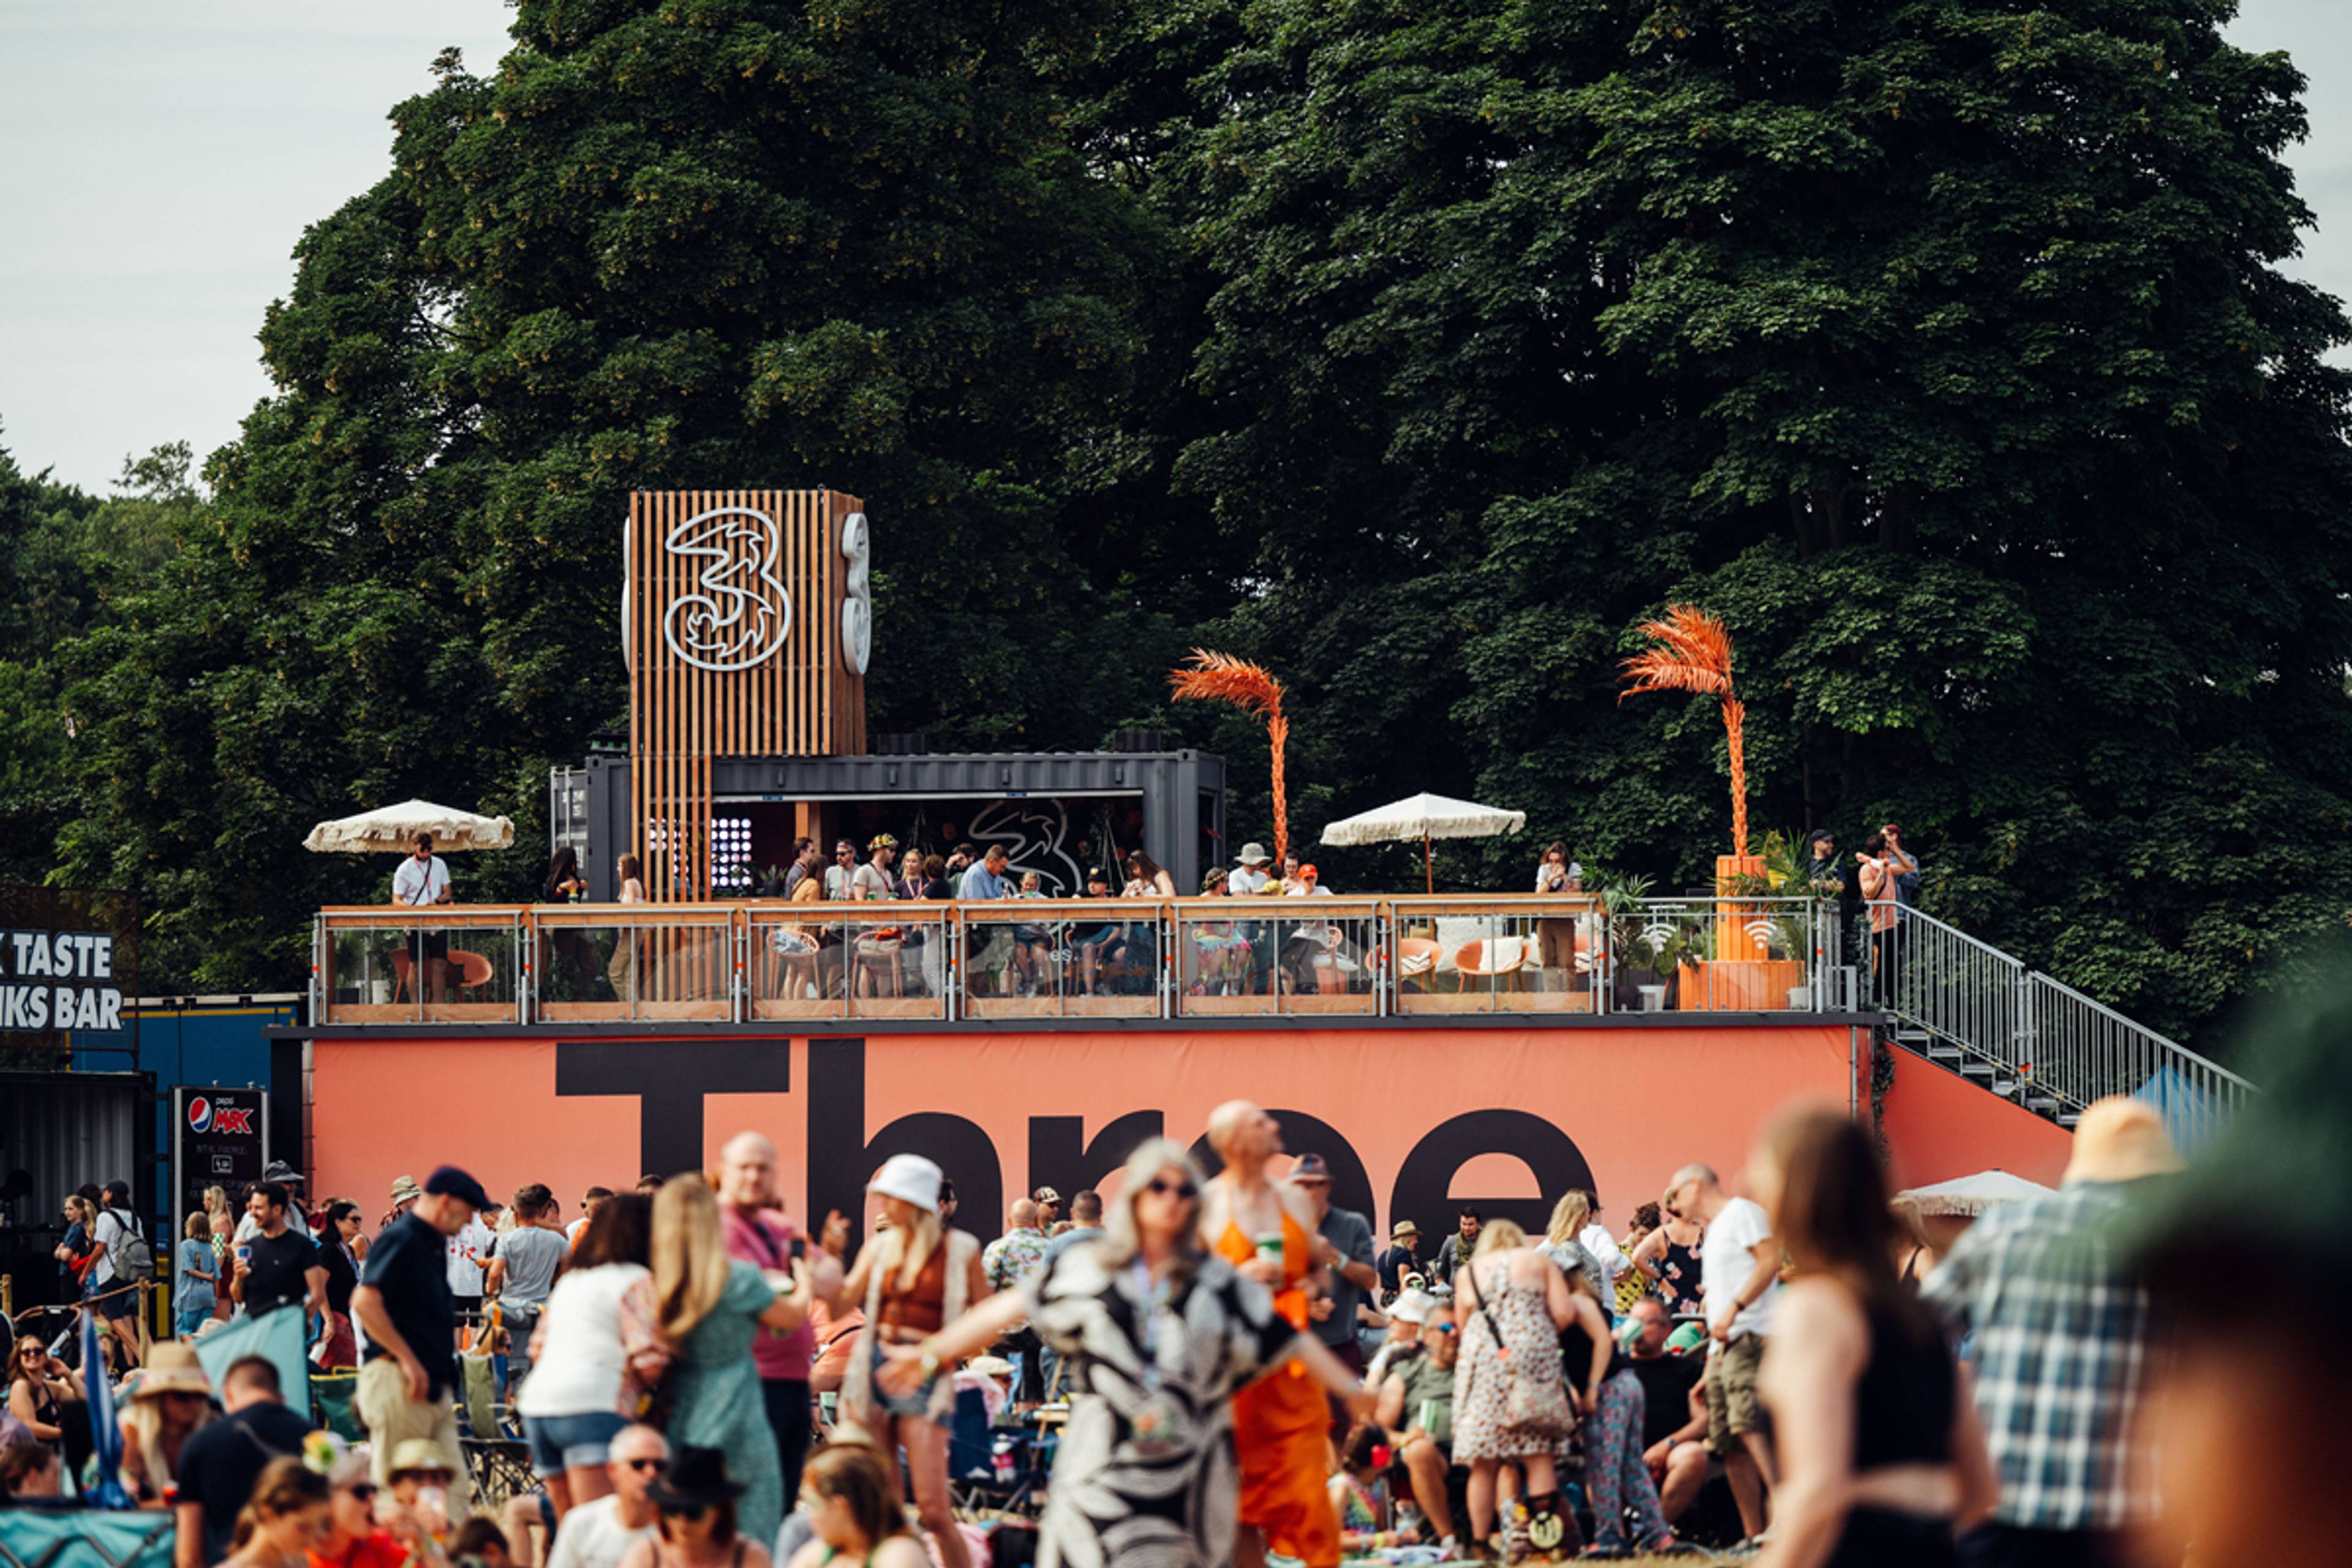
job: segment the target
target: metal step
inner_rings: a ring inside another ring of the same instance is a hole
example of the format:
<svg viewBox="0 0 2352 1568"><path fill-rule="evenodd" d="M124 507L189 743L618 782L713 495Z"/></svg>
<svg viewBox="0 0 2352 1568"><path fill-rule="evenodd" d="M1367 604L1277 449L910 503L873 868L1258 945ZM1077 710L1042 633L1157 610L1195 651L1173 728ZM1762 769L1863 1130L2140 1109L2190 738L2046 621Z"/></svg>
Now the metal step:
<svg viewBox="0 0 2352 1568"><path fill-rule="evenodd" d="M1958 1069L1965 1076L1990 1080L1993 1078L1996 1068L1993 1063L1978 1059L1964 1061Z"/></svg>
<svg viewBox="0 0 2352 1568"><path fill-rule="evenodd" d="M2059 1124L2069 1129L2074 1128L2081 1121L2081 1111L2073 1110L2061 1111L2057 1118Z"/></svg>
<svg viewBox="0 0 2352 1568"><path fill-rule="evenodd" d="M2058 1110L2061 1103L2055 1097L2046 1094L2029 1092L2022 1103L2026 1109L2045 1116L2054 1115Z"/></svg>
<svg viewBox="0 0 2352 1568"><path fill-rule="evenodd" d="M1965 1053L1956 1045L1930 1043L1924 1053L1928 1060L1939 1062L1956 1062L1961 1059Z"/></svg>
<svg viewBox="0 0 2352 1568"><path fill-rule="evenodd" d="M2004 1099L2012 1098L2016 1095L2019 1086L2015 1079L1994 1078L1990 1086L1992 1092Z"/></svg>

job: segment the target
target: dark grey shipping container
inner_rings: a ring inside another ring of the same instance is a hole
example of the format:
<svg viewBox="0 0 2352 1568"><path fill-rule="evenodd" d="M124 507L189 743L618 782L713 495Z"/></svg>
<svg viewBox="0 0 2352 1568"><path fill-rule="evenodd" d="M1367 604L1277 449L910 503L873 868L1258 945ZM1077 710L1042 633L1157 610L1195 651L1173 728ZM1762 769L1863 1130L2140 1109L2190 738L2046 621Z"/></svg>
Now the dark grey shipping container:
<svg viewBox="0 0 2352 1568"><path fill-rule="evenodd" d="M122 1179L142 1198L152 1194L153 1078L145 1072L0 1072L0 1274L9 1275L16 1309L65 1300L72 1293L51 1253L64 1234L63 1198L82 1185ZM156 1237L154 1215L142 1212L151 1237ZM157 1257L168 1256L168 1247L157 1241Z"/></svg>

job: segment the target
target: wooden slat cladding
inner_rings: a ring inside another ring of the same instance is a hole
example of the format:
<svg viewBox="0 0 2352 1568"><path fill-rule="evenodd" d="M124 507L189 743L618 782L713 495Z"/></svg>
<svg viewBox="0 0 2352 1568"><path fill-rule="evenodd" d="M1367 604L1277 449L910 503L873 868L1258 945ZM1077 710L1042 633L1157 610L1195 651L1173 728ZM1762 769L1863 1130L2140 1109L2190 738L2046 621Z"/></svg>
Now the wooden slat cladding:
<svg viewBox="0 0 2352 1568"><path fill-rule="evenodd" d="M864 680L843 658L841 619L847 565L838 552L843 521L864 502L837 491L748 491L634 492L625 540L627 576L634 840L649 897L656 900L705 900L712 895L709 842L713 764L721 756L819 755L861 752L865 743ZM789 600L789 620L779 640L760 618L761 605L773 614L772 589L761 590L757 563L710 514L731 507L773 521L776 541L773 567ZM698 657L686 658L672 645L672 629ZM680 544L707 553L683 553L668 542L691 522ZM701 601L672 616L672 607L688 598Z"/></svg>

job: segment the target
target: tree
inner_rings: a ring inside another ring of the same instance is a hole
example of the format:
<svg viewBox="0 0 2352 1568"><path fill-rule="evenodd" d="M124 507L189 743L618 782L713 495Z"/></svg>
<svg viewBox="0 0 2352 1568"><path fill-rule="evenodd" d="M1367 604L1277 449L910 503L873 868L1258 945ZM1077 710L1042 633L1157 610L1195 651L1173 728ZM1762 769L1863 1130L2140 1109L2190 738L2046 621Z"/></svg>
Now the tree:
<svg viewBox="0 0 2352 1568"><path fill-rule="evenodd" d="M1964 0L1624 8L1260 0L1201 89L1222 111L1156 162L1154 198L1178 214L1216 280L1195 374L1221 418L1175 465L1231 538L1253 537L1263 594L1216 635L1290 675L1300 768L1353 803L1466 784L1603 859L1701 876L1712 758L1688 754L1692 713L1610 704L1611 667L1667 599L1716 605L1741 647L1757 805L1774 819L1863 830L1898 816L1928 852L1929 898L1961 922L2168 1029L2186 1032L2340 901L2352 727L2341 676L2352 651L2346 377L2324 357L2347 336L2336 304L2274 269L2309 218L2279 153L2304 126L2292 65L2228 46L2214 5L2075 0L2023 13Z"/></svg>
<svg viewBox="0 0 2352 1568"><path fill-rule="evenodd" d="M611 616L631 489L827 485L870 497L877 531L876 722L986 744L1093 744L1097 715L1154 706L1152 673L1096 658L1105 639L1177 648L1176 628L1149 604L1095 604L1067 543L1092 531L1069 447L1097 423L1134 348L1119 303L1143 286L1149 261L1121 200L1091 183L1060 143L1036 65L1084 13L1032 0L982 9L909 0L851 8L726 0L578 5L524 0L499 70L478 77L445 54L434 89L396 107L392 173L304 236L293 294L270 310L261 342L278 388L210 465L214 525L129 626L81 646L77 695L101 735L88 811L67 836L76 875L143 882L203 975L284 978L299 972L310 904L379 894L382 868L304 857L294 847L310 820L415 793L534 819L546 768L624 710L623 670ZM468 867L471 896L523 890L534 880L522 849Z"/></svg>

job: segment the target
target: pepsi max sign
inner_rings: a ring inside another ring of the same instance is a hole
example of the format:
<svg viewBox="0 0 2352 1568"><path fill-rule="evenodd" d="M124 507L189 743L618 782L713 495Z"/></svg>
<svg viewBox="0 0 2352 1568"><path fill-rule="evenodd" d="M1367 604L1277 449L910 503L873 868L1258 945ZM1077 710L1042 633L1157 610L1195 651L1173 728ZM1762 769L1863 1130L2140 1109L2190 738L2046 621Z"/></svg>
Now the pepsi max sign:
<svg viewBox="0 0 2352 1568"><path fill-rule="evenodd" d="M225 1191L233 1208L242 1208L247 1187L261 1180L270 1157L267 1091L257 1087L178 1085L172 1089L173 1102L171 1191L173 1234L183 1234L188 1214L204 1212L205 1192L215 1185Z"/></svg>
<svg viewBox="0 0 2352 1568"><path fill-rule="evenodd" d="M122 1030L123 994L114 972L115 937L108 932L11 930L0 931L0 1033L68 1031L114 1033Z"/></svg>
<svg viewBox="0 0 2352 1568"><path fill-rule="evenodd" d="M199 1094L190 1100L187 1107L187 1125L190 1132L199 1135L216 1132L222 1135L252 1135L255 1131L252 1122L254 1110L216 1103L210 1098Z"/></svg>

